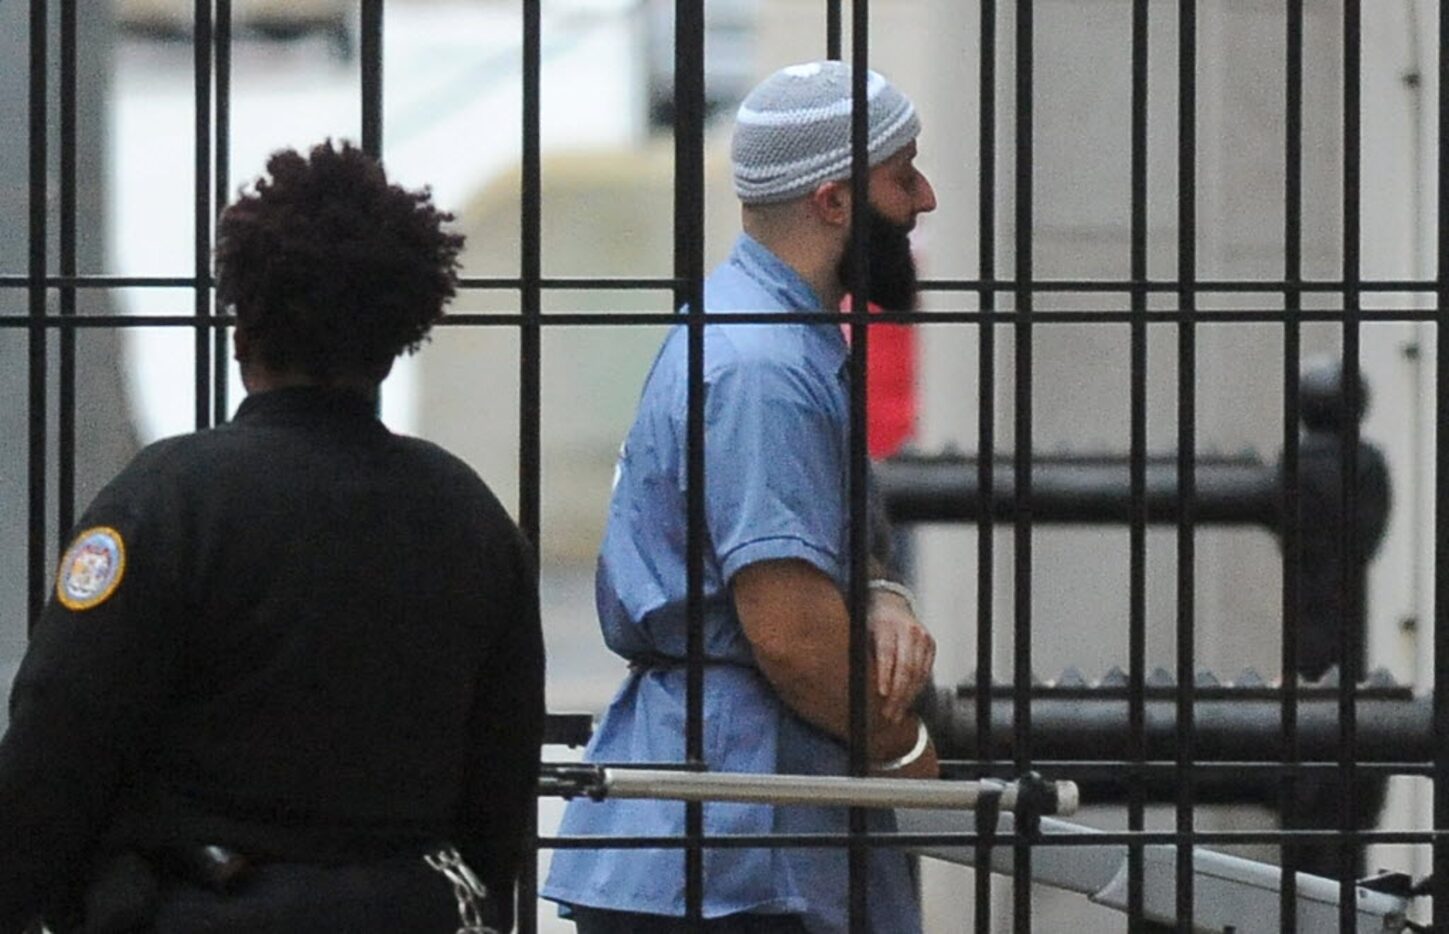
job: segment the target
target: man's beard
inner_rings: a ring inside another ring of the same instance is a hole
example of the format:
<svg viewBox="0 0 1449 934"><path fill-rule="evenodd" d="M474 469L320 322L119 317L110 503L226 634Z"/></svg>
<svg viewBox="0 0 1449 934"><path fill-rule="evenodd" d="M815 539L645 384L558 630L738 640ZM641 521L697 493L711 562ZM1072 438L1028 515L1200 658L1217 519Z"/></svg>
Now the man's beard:
<svg viewBox="0 0 1449 934"><path fill-rule="evenodd" d="M910 225L894 224L872 206L868 206L866 225L866 251L869 257L868 301L886 311L910 311L915 309L918 292L917 270L909 239ZM838 274L842 285L848 292L853 286L855 244L852 232L838 267Z"/></svg>

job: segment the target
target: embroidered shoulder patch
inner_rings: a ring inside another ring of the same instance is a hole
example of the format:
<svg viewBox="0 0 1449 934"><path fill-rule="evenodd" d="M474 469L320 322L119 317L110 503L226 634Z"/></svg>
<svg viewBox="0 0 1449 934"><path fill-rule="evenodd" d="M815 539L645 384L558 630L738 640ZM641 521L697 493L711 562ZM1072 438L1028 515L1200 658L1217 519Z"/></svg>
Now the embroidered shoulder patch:
<svg viewBox="0 0 1449 934"><path fill-rule="evenodd" d="M124 575L126 560L124 541L120 533L111 527L93 527L80 533L62 557L59 567L57 581L57 597L61 604L72 610L87 610L99 605L111 597L118 588Z"/></svg>

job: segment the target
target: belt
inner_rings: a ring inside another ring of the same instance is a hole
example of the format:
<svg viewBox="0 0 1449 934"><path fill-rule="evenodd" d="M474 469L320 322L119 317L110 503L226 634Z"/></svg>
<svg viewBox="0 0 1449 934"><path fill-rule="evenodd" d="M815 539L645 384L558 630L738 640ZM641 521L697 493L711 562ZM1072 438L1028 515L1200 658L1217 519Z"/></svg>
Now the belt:
<svg viewBox="0 0 1449 934"><path fill-rule="evenodd" d="M420 871L434 873L451 888L456 905L458 923L457 934L499 934L496 919L498 908L487 887L473 872L456 848L444 843L416 853L402 853L374 862L381 867L394 867L415 863ZM286 868L287 863L253 859L219 845L172 847L156 855L160 865L178 881L205 888L223 896L243 898L253 897L265 900L266 896L242 885L255 871L269 867ZM94 930L110 932L131 931L133 926L116 924L115 911L107 913L104 925ZM313 865L300 862L297 866Z"/></svg>
<svg viewBox="0 0 1449 934"><path fill-rule="evenodd" d="M156 854L159 863L179 878L219 893L226 893L239 881L248 876L257 864L257 860L223 846L214 845L191 845L170 847Z"/></svg>
<svg viewBox="0 0 1449 934"><path fill-rule="evenodd" d="M170 846L149 854L157 866L176 878L224 895L259 868L273 864L293 862L309 864L308 860L281 860L247 854L218 844ZM354 859L339 861L361 865L427 860L440 853L456 855L456 849L446 842L427 845L406 846L380 853L358 853Z"/></svg>

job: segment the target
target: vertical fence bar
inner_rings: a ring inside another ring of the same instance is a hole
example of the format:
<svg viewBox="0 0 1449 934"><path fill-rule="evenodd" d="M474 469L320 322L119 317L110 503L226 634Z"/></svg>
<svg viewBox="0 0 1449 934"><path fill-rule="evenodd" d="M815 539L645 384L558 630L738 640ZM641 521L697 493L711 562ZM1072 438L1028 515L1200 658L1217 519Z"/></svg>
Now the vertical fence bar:
<svg viewBox="0 0 1449 934"><path fill-rule="evenodd" d="M1031 698L1032 676L1031 641L1032 530L1031 491L1033 368L1033 200L1034 0L1018 0L1016 17L1015 184L1015 274L1014 359L1015 363L1014 440L1015 517L1014 522L1014 633L1013 710L1015 768L1020 775L1031 769ZM1030 933L1031 851L1027 842L1017 842L1013 855L1013 928L1020 934Z"/></svg>
<svg viewBox="0 0 1449 934"><path fill-rule="evenodd" d="M1130 298L1133 315L1130 327L1130 407L1129 622L1128 715L1134 772L1129 790L1128 829L1137 833L1145 829L1145 765L1147 758L1145 717L1146 627L1146 523L1147 367L1147 202L1149 21L1147 0L1133 0L1132 18L1131 105L1131 220L1130 277L1134 284ZM1144 850L1138 843L1128 847L1128 923L1131 934L1144 931Z"/></svg>
<svg viewBox="0 0 1449 934"><path fill-rule="evenodd" d="M523 323L520 327L519 392L519 524L531 546L536 587L541 526L541 275L541 217L542 205L541 124L541 51L542 35L540 3L522 0L523 32L522 145L520 240L521 286L520 299ZM518 887L517 923L521 934L534 934L537 929L537 808L532 812Z"/></svg>
<svg viewBox="0 0 1449 934"><path fill-rule="evenodd" d="M211 419L211 398L208 390L211 373L210 352L210 333L206 322L211 310L210 274L212 209L211 204L212 59L213 23L211 0L195 0L193 34L194 120L194 226L193 237L194 313L197 319L194 335L194 422L198 430L208 427Z"/></svg>
<svg viewBox="0 0 1449 934"><path fill-rule="evenodd" d="M214 216L218 216L230 200L229 160L231 151L230 136L230 120L232 57L232 0L215 0L215 93ZM229 407L228 395L229 345L227 330L224 325L213 321L213 421L218 424L227 420ZM213 303L214 312L222 311Z"/></svg>
<svg viewBox="0 0 1449 934"><path fill-rule="evenodd" d="M1179 129L1178 174L1179 230L1178 257L1179 303L1183 316L1178 335L1178 439L1177 462L1181 506L1177 526L1177 661L1176 724L1178 739L1176 766L1176 911L1179 932L1190 932L1193 906L1194 723L1195 661L1194 603L1195 593L1195 511L1196 386L1196 75L1197 53L1195 0L1181 0L1179 10Z"/></svg>
<svg viewBox="0 0 1449 934"><path fill-rule="evenodd" d="M704 156L704 13L701 3L676 0L675 71L675 135L674 264L676 278L685 283L675 302L688 304L687 481L687 583L686 760L692 764L703 763L704 610L703 577L707 537L704 492L705 475L704 290ZM703 804L686 803L685 894L686 923L696 927L703 923Z"/></svg>
<svg viewBox="0 0 1449 934"><path fill-rule="evenodd" d="M1344 0L1343 15L1344 49L1343 200L1342 251L1344 294L1342 385L1341 454L1342 539L1341 588L1344 618L1339 623L1340 674L1338 698L1339 720L1338 768L1340 791L1340 827L1344 834L1338 851L1340 927L1343 934L1356 932L1355 880L1360 842L1356 795L1356 684L1361 675L1364 648L1362 584L1356 527L1350 517L1356 516L1360 401L1360 198L1360 108L1361 28L1359 0Z"/></svg>
<svg viewBox="0 0 1449 934"><path fill-rule="evenodd" d="M841 60L843 56L843 0L826 0L826 6L827 58L834 60Z"/></svg>
<svg viewBox="0 0 1449 934"><path fill-rule="evenodd" d="M49 12L46 0L30 0L29 65L29 181L28 204L29 221L28 300L29 323L28 346L29 390L28 510L29 528L27 575L28 626L33 627L42 609L46 591L45 574L47 554L46 529L46 459L48 408L47 387L48 348L45 320L47 302L48 141L47 137L48 67L47 27Z"/></svg>
<svg viewBox="0 0 1449 934"><path fill-rule="evenodd" d="M520 217L521 307L524 318L520 335L520 383L519 524L536 550L541 526L541 408L541 214L542 210L541 121L541 19L539 3L523 0L523 47L521 212Z"/></svg>
<svg viewBox="0 0 1449 934"><path fill-rule="evenodd" d="M1298 635L1300 627L1301 545L1300 449L1299 445L1301 328L1298 314L1302 306L1302 193L1304 0L1286 0L1284 231L1284 300L1282 470L1283 478L1281 544L1282 551L1281 600L1282 625L1280 670L1283 689L1281 712L1281 750L1285 771L1280 785L1279 808L1281 826L1296 828L1298 776L1293 770L1300 762L1298 730ZM1297 934L1297 870L1303 848L1289 844L1280 848L1283 871L1279 905L1280 929L1287 934Z"/></svg>
<svg viewBox="0 0 1449 934"><path fill-rule="evenodd" d="M976 759L983 763L992 759L991 730L994 653L994 521L990 505L994 492L996 389L996 331L989 313L997 307L994 281L997 275L996 236L996 90L997 10L995 0L981 0L979 62L979 206L978 228L979 306L983 313L979 332L978 361L978 454L977 477L979 496L977 537ZM974 874L975 929L978 933L990 931L992 905L989 854L982 848Z"/></svg>
<svg viewBox="0 0 1449 934"><path fill-rule="evenodd" d="M77 113L78 81L76 0L60 0L60 131L59 266L62 277L75 276L77 269ZM65 328L59 333L59 347L57 495L56 504L58 533L64 537L73 524L75 507L76 383L76 335L73 329ZM68 284L59 290L60 316L69 317L76 315L76 289Z"/></svg>
<svg viewBox="0 0 1449 934"><path fill-rule="evenodd" d="M360 56L362 147L364 152L375 159L381 159L383 124L382 89L383 73L382 53L383 33L383 0L361 0L360 25Z"/></svg>
<svg viewBox="0 0 1449 934"><path fill-rule="evenodd" d="M1438 143L1436 165L1437 199L1436 237L1435 408L1435 464L1433 525L1433 568L1442 568L1449 559L1449 437L1449 344L1445 337L1445 310L1449 308L1449 197L1449 148L1444 131L1449 125L1449 67L1449 3L1439 3L1437 30ZM1435 689L1433 704L1433 809L1432 876L1433 926L1442 929L1449 923L1449 837L1443 836L1449 829L1449 692L1441 684L1449 670L1449 575L1434 573L1432 602Z"/></svg>
<svg viewBox="0 0 1449 934"><path fill-rule="evenodd" d="M849 774L864 777L869 770L866 690L868 655L867 605L869 548L867 435L869 306L870 259L867 240L869 166L868 161L869 129L868 76L869 0L852 0L851 246L856 274L850 286L850 362L849 501L850 530L849 631ZM849 924L852 934L865 934L870 930L868 876L870 851L858 837L867 831L866 810L852 807L849 813Z"/></svg>

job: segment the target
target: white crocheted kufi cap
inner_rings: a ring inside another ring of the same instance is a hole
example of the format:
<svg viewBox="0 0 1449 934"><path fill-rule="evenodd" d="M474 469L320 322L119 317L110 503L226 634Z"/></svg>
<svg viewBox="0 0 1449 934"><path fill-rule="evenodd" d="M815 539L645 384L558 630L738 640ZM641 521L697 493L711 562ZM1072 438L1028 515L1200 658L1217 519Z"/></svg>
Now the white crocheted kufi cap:
<svg viewBox="0 0 1449 934"><path fill-rule="evenodd" d="M848 178L851 172L852 66L835 60L788 66L763 81L746 98L739 109L731 147L735 191L744 204L783 202L806 194L825 182ZM876 71L867 72L868 122L868 163L872 167L892 156L919 135L919 120L912 102Z"/></svg>

